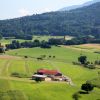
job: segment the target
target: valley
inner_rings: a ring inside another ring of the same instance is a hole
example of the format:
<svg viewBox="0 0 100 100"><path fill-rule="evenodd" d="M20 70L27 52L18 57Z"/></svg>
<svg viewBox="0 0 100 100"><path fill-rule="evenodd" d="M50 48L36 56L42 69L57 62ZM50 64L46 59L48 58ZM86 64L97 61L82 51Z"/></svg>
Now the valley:
<svg viewBox="0 0 100 100"><path fill-rule="evenodd" d="M11 98L14 99L14 98L17 100L41 100L60 100L61 97L65 100L65 99L72 100L72 95L81 89L81 84L85 83L87 80L94 80L92 81L92 82L99 85L100 87L100 80L98 79L97 79L99 70L98 68L94 69L88 69L78 65L73 65L72 63L73 61L77 61L77 57L80 56L81 50L73 49L73 47L68 48L60 47L53 46L51 49L33 48L24 48L12 50L7 51L4 55L0 55L0 86L1 90L0 94L0 98L2 98L2 100L10 100ZM60 71L65 75L70 77L72 80L74 84L74 86L72 86L68 84L65 82L45 82L37 83L31 79L32 74L37 70L41 68L50 69L56 69ZM100 98L99 93L100 93L100 89L99 88L95 88L90 94L81 94L81 100L90 100L92 97L92 100L95 100ZM100 55L93 52L88 52L85 50L82 51L83 55L86 55L90 61L94 61L97 57L97 55L99 60L100 59ZM11 74L13 73L16 72L22 74L22 78L12 77ZM45 59L41 61L42 60L37 60L37 57L39 57L42 55L46 55ZM49 58L50 54L52 57L54 54L55 58ZM30 78L24 78L23 75L27 75L25 76ZM26 56L29 58L24 58L24 56ZM100 66L98 66L99 68L100 68ZM95 82L94 79L95 79L96 79ZM16 54L17 52L17 56Z"/></svg>
<svg viewBox="0 0 100 100"><path fill-rule="evenodd" d="M100 100L100 0L76 0L78 1L70 0L43 0L45 1L39 0L9 0L11 1L2 0L0 4L0 13L1 11L0 20L0 100ZM62 7L62 9L59 8Z"/></svg>

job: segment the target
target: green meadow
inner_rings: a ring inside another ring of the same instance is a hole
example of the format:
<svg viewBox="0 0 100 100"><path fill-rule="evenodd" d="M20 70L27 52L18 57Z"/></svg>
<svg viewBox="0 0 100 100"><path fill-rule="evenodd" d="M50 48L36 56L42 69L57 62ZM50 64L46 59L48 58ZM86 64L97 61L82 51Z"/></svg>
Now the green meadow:
<svg viewBox="0 0 100 100"><path fill-rule="evenodd" d="M73 65L72 63L73 61L77 61L77 59L80 55L82 52L82 54L87 56L89 61L95 61L97 58L97 56L100 60L100 55L95 53L83 50L83 51L71 48L59 47L55 47L54 45L51 49L31 48L24 48L20 49L12 50L7 51L5 55L14 56L14 59L9 58L5 56L5 58L0 57L0 100L62 100L60 99L67 100L74 100L72 97L73 94L81 90L81 85L87 81L87 80L92 82L97 85L100 86L100 79L98 75L98 71L100 71L100 69L88 69L78 65ZM74 85L72 86L65 82L45 82L37 83L32 80L31 79L32 74L38 70L36 69L40 69L41 68L52 69L56 69L60 71L65 75L71 78ZM94 88L94 90L88 94L80 94L80 96L79 100L99 100L100 98L100 89L98 88ZM13 73L15 72L29 76L29 78L22 78L12 77L11 74ZM47 55L46 56L44 60L38 60L35 58L40 57L43 55ZM24 56L28 56L28 58L24 58ZM54 56L55 56L55 58L51 57Z"/></svg>

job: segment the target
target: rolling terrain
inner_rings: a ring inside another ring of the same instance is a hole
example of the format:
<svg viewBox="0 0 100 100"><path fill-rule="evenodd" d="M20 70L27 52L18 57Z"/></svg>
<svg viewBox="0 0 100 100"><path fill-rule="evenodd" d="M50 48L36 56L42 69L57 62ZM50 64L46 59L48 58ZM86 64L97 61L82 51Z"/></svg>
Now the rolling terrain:
<svg viewBox="0 0 100 100"><path fill-rule="evenodd" d="M0 99L3 100L12 100L10 99L19 100L60 100L61 98L65 100L73 100L72 95L78 91L80 90L81 85L87 81L87 80L91 80L94 83L99 86L100 81L98 78L98 71L100 71L100 69L95 69L91 70L78 65L73 65L72 63L73 61L77 61L77 57L80 55L81 51L82 50L73 49L73 47L68 48L62 47L55 47L55 46L50 49L32 48L28 48L13 50L7 51L5 55L0 55ZM73 86L65 82L45 82L37 83L32 80L30 80L33 73L39 68L56 69L60 71L65 75L71 78L74 84ZM100 90L99 88L95 88L90 94L81 94L81 100L95 100L100 99ZM100 60L100 55L93 52L88 52L85 50L83 50L82 53L87 56L90 61L93 61L98 58L96 57L98 56ZM11 74L13 73L16 72L27 75L30 78L22 78L12 77ZM46 55L46 58L43 60L38 61L36 58L41 56L42 55ZM53 56L54 54L55 58L49 58L49 55ZM28 58L24 58L24 56L28 56ZM93 80L96 79L95 81Z"/></svg>

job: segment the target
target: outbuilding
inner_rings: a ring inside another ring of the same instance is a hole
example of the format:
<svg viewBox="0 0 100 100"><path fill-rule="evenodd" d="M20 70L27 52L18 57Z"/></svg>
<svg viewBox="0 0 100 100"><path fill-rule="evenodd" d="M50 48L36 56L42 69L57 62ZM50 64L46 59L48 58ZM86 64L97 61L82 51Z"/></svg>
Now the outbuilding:
<svg viewBox="0 0 100 100"><path fill-rule="evenodd" d="M51 78L47 77L46 75L42 75L34 74L33 76L32 74L32 79L35 80L35 78L40 78L42 82L43 81L51 81Z"/></svg>

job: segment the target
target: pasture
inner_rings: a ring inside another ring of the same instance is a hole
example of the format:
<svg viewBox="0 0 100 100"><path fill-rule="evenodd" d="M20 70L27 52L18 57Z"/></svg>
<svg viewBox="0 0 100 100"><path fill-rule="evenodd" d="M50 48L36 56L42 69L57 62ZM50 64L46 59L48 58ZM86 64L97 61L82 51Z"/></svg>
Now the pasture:
<svg viewBox="0 0 100 100"><path fill-rule="evenodd" d="M43 35L45 36L33 36L33 40L37 39L41 41L43 40L47 41L52 38L57 38L55 39L64 38L64 36L47 36ZM65 39L68 40L72 39L74 37L70 36L66 36Z"/></svg>
<svg viewBox="0 0 100 100"><path fill-rule="evenodd" d="M17 39L3 39L1 40L0 41L0 42L2 45L9 44L14 40L18 40L20 42L29 41L29 40Z"/></svg>
<svg viewBox="0 0 100 100"><path fill-rule="evenodd" d="M26 48L14 50L7 51L4 57L0 56L0 100L62 100L60 99L67 100L73 100L72 95L80 90L81 85L87 81L88 80L94 80L93 82L96 84L100 85L100 79L99 79L95 81L94 79L98 78L98 71L100 71L100 69L95 69L91 70L78 65L73 65L72 63L73 61L77 61L77 57L80 56L81 53L87 56L89 61L95 61L97 58L97 56L100 60L100 55L95 53L83 50L83 51L71 48L59 47L52 47L51 49L31 48ZM74 84L74 86L72 86L68 84L65 82L45 82L37 83L31 80L30 80L33 73L39 68L56 69L60 71L65 75L70 77L72 80ZM96 100L100 99L100 90L99 88L95 88L90 94L85 94L79 95L82 97L78 100ZM20 73L29 76L29 78L22 78L12 77L11 74L15 72ZM37 60L36 58L41 56L42 55L46 55L45 59L43 60ZM28 56L28 58L24 58L24 56ZM55 56L55 58L51 57L54 56Z"/></svg>

